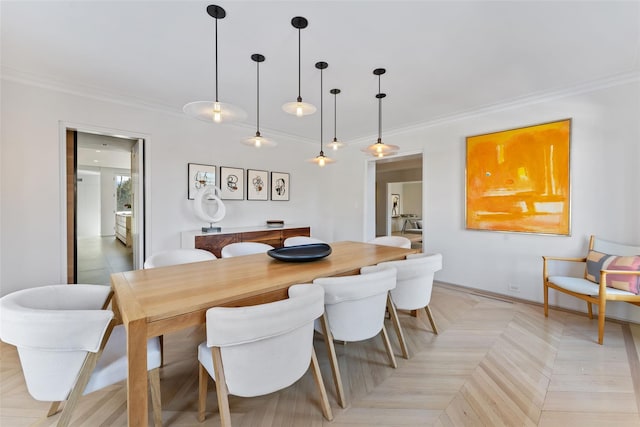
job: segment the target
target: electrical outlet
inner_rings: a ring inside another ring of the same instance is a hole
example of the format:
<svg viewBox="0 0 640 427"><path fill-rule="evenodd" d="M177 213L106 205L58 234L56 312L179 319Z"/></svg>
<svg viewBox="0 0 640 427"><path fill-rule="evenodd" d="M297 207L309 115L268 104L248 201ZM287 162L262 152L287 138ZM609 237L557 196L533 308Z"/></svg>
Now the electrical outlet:
<svg viewBox="0 0 640 427"><path fill-rule="evenodd" d="M510 283L508 285L508 291L513 292L519 292L519 286L518 284Z"/></svg>

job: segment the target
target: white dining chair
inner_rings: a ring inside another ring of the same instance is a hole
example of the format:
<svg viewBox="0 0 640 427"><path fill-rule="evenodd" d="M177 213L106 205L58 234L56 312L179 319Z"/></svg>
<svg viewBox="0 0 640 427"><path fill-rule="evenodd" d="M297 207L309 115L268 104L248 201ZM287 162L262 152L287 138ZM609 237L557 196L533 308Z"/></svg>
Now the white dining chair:
<svg viewBox="0 0 640 427"><path fill-rule="evenodd" d="M251 397L265 395L288 387L300 379L311 366L318 390L323 413L328 421L333 418L313 344L314 320L322 315L324 308L324 292L321 286L309 284L291 286L288 290L289 299L246 307L215 307L206 311L206 341L198 346L199 374L199 420L204 422L206 402L208 377L214 378L216 386L218 405L222 426L230 426L231 422L228 395Z"/></svg>
<svg viewBox="0 0 640 427"><path fill-rule="evenodd" d="M332 368L334 381L340 405L346 409L347 402L341 378L333 340L348 342L363 341L381 334L392 367L396 369L397 365L384 324L388 291L396 287L396 271L392 269L386 269L381 271L364 275L342 276L315 279L313 283L323 286L325 293L325 312L316 328L324 337Z"/></svg>
<svg viewBox="0 0 640 427"><path fill-rule="evenodd" d="M376 238L375 238L368 243L370 243L387 246L391 246L409 249L411 248L411 240L405 237L399 236L381 236Z"/></svg>
<svg viewBox="0 0 640 427"><path fill-rule="evenodd" d="M126 332L122 325L114 327L114 313L106 308L112 295L109 287L98 285L70 285L64 284L25 289L9 294L0 299L0 339L9 344L16 346L28 391L35 400L52 402L47 417L57 414L62 402L66 401L57 425L67 426L80 397L126 379L127 373ZM147 344L147 360L155 426L162 425L159 370L160 362L160 351L158 339L152 337Z"/></svg>
<svg viewBox="0 0 640 427"><path fill-rule="evenodd" d="M233 243L227 245L222 248L221 253L222 258L227 258L261 253L265 253L270 250L275 248L272 246L264 243L256 242L239 242Z"/></svg>
<svg viewBox="0 0 640 427"><path fill-rule="evenodd" d="M380 263L376 266L365 267L361 269L361 274L368 274L387 269L395 269L397 273L396 287L390 291L389 299L387 305L404 357L408 359L409 353L397 313L397 309L404 310L415 310L424 309L430 322L434 335L439 333L429 305L433 287L434 273L442 269L442 254L408 254L405 260L392 261Z"/></svg>
<svg viewBox="0 0 640 427"><path fill-rule="evenodd" d="M285 239L283 243L285 247L295 246L311 244L327 243L323 241L323 240L311 237L303 236L294 236Z"/></svg>
<svg viewBox="0 0 640 427"><path fill-rule="evenodd" d="M145 260L144 265L144 269L153 268L174 265L211 260L215 260L216 256L212 253L208 251L200 249L183 248L181 249L176 249L163 251L152 255Z"/></svg>

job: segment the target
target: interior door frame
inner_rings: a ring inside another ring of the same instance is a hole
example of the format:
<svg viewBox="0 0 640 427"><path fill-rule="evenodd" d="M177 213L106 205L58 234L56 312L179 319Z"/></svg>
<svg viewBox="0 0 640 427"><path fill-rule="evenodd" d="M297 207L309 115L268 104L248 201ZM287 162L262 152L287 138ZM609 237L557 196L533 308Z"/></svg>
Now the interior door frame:
<svg viewBox="0 0 640 427"><path fill-rule="evenodd" d="M147 178L148 174L147 153L147 144L150 139L148 135L130 131L69 122L59 121L60 173L60 202L61 216L60 261L61 283L75 283L77 278L76 225L76 191L77 167L76 163L77 153L77 132L90 133L116 137L124 137L134 140L142 141L141 149L142 159L142 177L140 181L141 199L141 212L138 216L138 228L139 232L137 243L141 249L138 254L137 259L133 260L134 268L141 268L146 254L146 249L149 245L148 238L146 231L148 186ZM69 179L72 174L74 179Z"/></svg>

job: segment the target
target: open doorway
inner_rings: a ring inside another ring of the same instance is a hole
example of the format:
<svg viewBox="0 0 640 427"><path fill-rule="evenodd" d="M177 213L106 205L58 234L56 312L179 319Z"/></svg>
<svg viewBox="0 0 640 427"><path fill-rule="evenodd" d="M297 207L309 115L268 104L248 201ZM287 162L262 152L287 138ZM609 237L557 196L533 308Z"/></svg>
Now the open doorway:
<svg viewBox="0 0 640 427"><path fill-rule="evenodd" d="M376 236L391 235L399 235L411 239L413 248L421 248L422 244L422 153L395 158L390 158L376 161L375 168L376 197L375 208L375 228Z"/></svg>
<svg viewBox="0 0 640 427"><path fill-rule="evenodd" d="M132 138L118 137L77 130L67 130L67 260L68 282L109 285L111 273L132 270L139 267L144 251L144 225L142 174L142 140Z"/></svg>

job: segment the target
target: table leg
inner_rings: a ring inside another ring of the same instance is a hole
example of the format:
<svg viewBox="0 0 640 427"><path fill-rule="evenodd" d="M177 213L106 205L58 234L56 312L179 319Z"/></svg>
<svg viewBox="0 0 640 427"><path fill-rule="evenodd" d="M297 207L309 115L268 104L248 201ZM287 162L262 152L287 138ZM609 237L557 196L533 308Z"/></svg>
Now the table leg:
<svg viewBox="0 0 640 427"><path fill-rule="evenodd" d="M127 382L127 400L128 422L129 427L148 427L148 399L147 376L147 322L143 319L130 322L126 324L127 338L128 375Z"/></svg>

